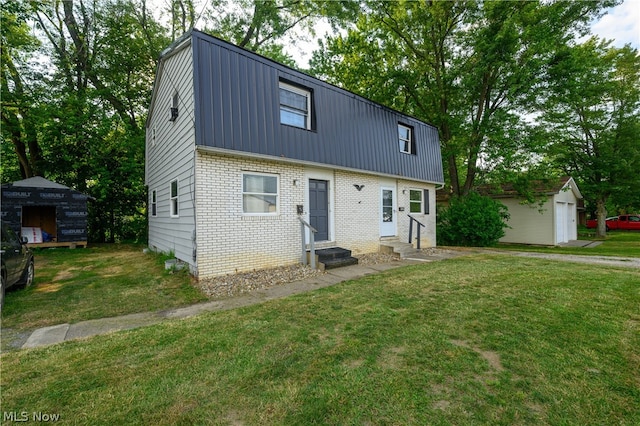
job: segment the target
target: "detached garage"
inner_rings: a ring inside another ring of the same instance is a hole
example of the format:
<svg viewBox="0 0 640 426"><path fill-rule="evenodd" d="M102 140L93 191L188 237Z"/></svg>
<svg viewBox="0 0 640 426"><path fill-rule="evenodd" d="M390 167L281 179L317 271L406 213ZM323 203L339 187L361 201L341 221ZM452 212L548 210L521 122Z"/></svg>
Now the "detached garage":
<svg viewBox="0 0 640 426"><path fill-rule="evenodd" d="M543 199L543 203L523 203L523 199L512 186L504 185L498 189L482 188L481 192L498 200L509 209L510 218L507 223L510 228L505 229L505 235L499 242L541 245L557 245L577 239L578 212L583 198L574 180L566 176L555 184L547 185L539 183L535 185L536 196Z"/></svg>
<svg viewBox="0 0 640 426"><path fill-rule="evenodd" d="M88 196L63 185L45 179L39 176L27 179L2 185L1 203L2 209L2 219L20 235L27 238L30 246L43 247L66 247L87 246L87 202Z"/></svg>

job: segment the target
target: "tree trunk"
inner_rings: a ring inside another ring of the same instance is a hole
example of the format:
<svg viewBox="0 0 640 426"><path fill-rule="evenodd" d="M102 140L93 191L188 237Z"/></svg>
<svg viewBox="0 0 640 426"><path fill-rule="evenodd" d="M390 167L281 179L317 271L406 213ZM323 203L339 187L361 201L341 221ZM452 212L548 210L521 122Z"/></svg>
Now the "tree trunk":
<svg viewBox="0 0 640 426"><path fill-rule="evenodd" d="M606 199L603 197L599 197L596 203L597 207L597 225L596 236L604 238L606 235L606 222L607 212L605 202L606 204Z"/></svg>

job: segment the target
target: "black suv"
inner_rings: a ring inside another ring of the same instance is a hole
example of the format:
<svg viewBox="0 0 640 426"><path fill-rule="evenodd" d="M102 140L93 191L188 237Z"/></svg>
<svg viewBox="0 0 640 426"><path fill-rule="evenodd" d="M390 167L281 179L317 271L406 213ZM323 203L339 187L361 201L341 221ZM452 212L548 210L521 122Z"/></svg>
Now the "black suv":
<svg viewBox="0 0 640 426"><path fill-rule="evenodd" d="M1 220L1 283L0 308L4 302L5 290L16 285L26 287L32 284L34 277L34 260L32 252L26 245L26 241L20 239L7 223Z"/></svg>

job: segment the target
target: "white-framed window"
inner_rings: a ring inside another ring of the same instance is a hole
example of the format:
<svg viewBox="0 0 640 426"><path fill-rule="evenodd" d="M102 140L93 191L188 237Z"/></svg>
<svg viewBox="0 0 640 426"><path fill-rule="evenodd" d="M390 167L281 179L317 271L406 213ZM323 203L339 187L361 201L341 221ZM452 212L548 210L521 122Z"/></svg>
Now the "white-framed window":
<svg viewBox="0 0 640 426"><path fill-rule="evenodd" d="M274 215L278 214L279 208L279 176L271 174L248 172L242 173L242 185L243 213L251 215Z"/></svg>
<svg viewBox="0 0 640 426"><path fill-rule="evenodd" d="M399 148L401 152L409 154L415 154L415 149L413 141L413 129L410 127L402 124L398 124L398 134Z"/></svg>
<svg viewBox="0 0 640 426"><path fill-rule="evenodd" d="M156 190L152 190L151 195L150 212L152 217L156 217L157 215L157 194Z"/></svg>
<svg viewBox="0 0 640 426"><path fill-rule="evenodd" d="M179 196L178 179L171 181L170 188L170 217L179 217Z"/></svg>
<svg viewBox="0 0 640 426"><path fill-rule="evenodd" d="M279 82L279 89L280 119L281 124L293 126L309 130L311 129L311 91L282 82Z"/></svg>
<svg viewBox="0 0 640 426"><path fill-rule="evenodd" d="M410 213L423 213L423 191L418 189L409 189L409 209Z"/></svg>

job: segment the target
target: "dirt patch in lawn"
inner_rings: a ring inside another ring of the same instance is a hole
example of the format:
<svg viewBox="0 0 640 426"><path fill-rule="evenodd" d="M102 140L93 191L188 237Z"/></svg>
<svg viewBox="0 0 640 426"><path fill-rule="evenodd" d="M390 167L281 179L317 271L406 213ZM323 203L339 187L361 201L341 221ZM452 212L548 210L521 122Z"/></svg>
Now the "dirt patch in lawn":
<svg viewBox="0 0 640 426"><path fill-rule="evenodd" d="M404 363L402 356L405 352L407 348L401 347L394 347L387 350L381 357L379 362L383 368L390 369L398 369L402 367Z"/></svg>
<svg viewBox="0 0 640 426"><path fill-rule="evenodd" d="M35 287L34 292L39 293L51 293L59 291L62 287L62 284L46 283L41 283L43 284L39 284Z"/></svg>
<svg viewBox="0 0 640 426"><path fill-rule="evenodd" d="M77 271L77 268L71 268L71 269L59 271L55 276L52 281L54 282L61 281L69 280L75 277L75 273L73 272Z"/></svg>
<svg viewBox="0 0 640 426"><path fill-rule="evenodd" d="M504 371L504 367L502 365L500 356L498 353L491 351L486 351L472 345L468 342L462 340L458 340L452 339L450 342L455 346L462 347L470 349L478 354L487 361L490 367L494 370L498 372Z"/></svg>

